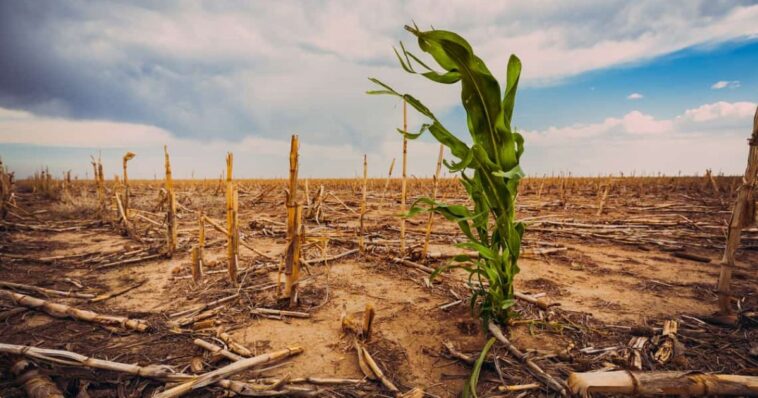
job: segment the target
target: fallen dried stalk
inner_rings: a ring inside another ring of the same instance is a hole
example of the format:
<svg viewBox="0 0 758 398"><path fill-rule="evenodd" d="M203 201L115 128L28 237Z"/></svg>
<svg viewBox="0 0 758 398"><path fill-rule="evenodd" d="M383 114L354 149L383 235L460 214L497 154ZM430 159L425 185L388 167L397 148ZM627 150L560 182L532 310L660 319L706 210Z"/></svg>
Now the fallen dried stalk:
<svg viewBox="0 0 758 398"><path fill-rule="evenodd" d="M125 265L138 263L144 261L150 260L162 257L162 254L154 254L141 257L118 261L105 264L94 267L96 270L116 267L121 265Z"/></svg>
<svg viewBox="0 0 758 398"><path fill-rule="evenodd" d="M396 257L395 256L392 260L397 263L400 263L407 266L418 269L420 270L432 274L435 270L433 268L404 259Z"/></svg>
<svg viewBox="0 0 758 398"><path fill-rule="evenodd" d="M146 377L166 381L183 381L193 377L191 376L174 373L172 369L167 366L154 365L142 366L109 361L85 356L74 352L61 350L47 349L37 347L0 343L0 353L17 355L44 361L56 364L71 366L80 366L92 368L125 373L137 376Z"/></svg>
<svg viewBox="0 0 758 398"><path fill-rule="evenodd" d="M253 356L253 354L250 350L234 340L228 333L224 332L222 328L217 328L216 333L217 337L225 343L231 351L242 356L249 357Z"/></svg>
<svg viewBox="0 0 758 398"><path fill-rule="evenodd" d="M385 376L381 370L378 365L368 352L366 348L356 341L356 347L359 353L362 357L366 364L374 375L378 378L387 389L393 392L399 392L399 389Z"/></svg>
<svg viewBox="0 0 758 398"><path fill-rule="evenodd" d="M140 332L145 332L150 327L145 320L131 319L125 317L99 314L91 311L78 309L67 305L51 302L30 296L3 290L0 290L0 296L3 296L12 301L16 304L44 312L52 316L60 318L65 318L69 317L73 319L90 322L97 323L108 326L118 326Z"/></svg>
<svg viewBox="0 0 758 398"><path fill-rule="evenodd" d="M21 290L35 292L47 295L53 295L65 297L86 298L90 299L95 297L95 294L82 293L66 291L62 291L44 288L26 284L15 283L11 282L0 281L0 287L4 287L8 288Z"/></svg>
<svg viewBox="0 0 758 398"><path fill-rule="evenodd" d="M252 314L265 315L271 315L283 317L286 316L286 317L305 318L310 318L311 316L309 313L293 311L280 310L264 308L254 308L251 312Z"/></svg>
<svg viewBox="0 0 758 398"><path fill-rule="evenodd" d="M539 384L535 383L530 384L516 385L508 385L498 386L498 390L502 392L517 392L536 389L540 389L543 387Z"/></svg>
<svg viewBox="0 0 758 398"><path fill-rule="evenodd" d="M130 291L143 285L148 280L143 280L135 284L112 292L102 294L95 297L90 300L91 303L97 302L104 301L109 299L120 295Z"/></svg>
<svg viewBox="0 0 758 398"><path fill-rule="evenodd" d="M336 378L312 377L302 377L298 378L291 378L287 380L287 383L292 384L299 384L303 383L321 385L343 385L360 384L364 383L364 379ZM281 382L284 379L274 378L261 378L254 381L269 384L273 384Z"/></svg>
<svg viewBox="0 0 758 398"><path fill-rule="evenodd" d="M0 321L3 321L14 316L25 312L28 311L28 308L22 307L16 307L6 311L0 312Z"/></svg>
<svg viewBox="0 0 758 398"><path fill-rule="evenodd" d="M30 346L17 345L0 343L0 353L17 355L66 366L76 366L125 373L135 376L144 377L166 382L185 382L197 379L201 376L197 376L174 372L170 367L162 365L152 365L142 366L99 359L82 355L71 351L47 349ZM217 385L244 396L264 396L267 394L260 394L259 386L237 381L223 379L216 381ZM301 388L298 392L304 392ZM255 358L247 358L251 360ZM277 353L267 354L272 355Z"/></svg>
<svg viewBox="0 0 758 398"><path fill-rule="evenodd" d="M301 260L302 264L310 265L327 262L327 261L331 261L345 257L355 253L359 252L359 249L353 249L333 256L325 257L319 259L305 260Z"/></svg>
<svg viewBox="0 0 758 398"><path fill-rule="evenodd" d="M567 396L566 389L555 378L543 371L540 367L517 348L511 344L509 340L505 337L499 327L491 321L488 326L489 330L498 341L505 345L509 352L519 360L524 363L533 375L541 381L548 387L556 391L562 396Z"/></svg>
<svg viewBox="0 0 758 398"><path fill-rule="evenodd" d="M699 396L707 395L712 396L724 395L751 396L758 396L758 377L754 376L707 374L696 371L633 372L627 371L613 371L606 372L571 373L568 379L568 384L572 392L583 397L588 397L591 393L624 394L641 396L660 395Z"/></svg>
<svg viewBox="0 0 758 398"><path fill-rule="evenodd" d="M227 350L214 344L210 343L198 338L193 341L194 344L212 353L220 355L225 357L233 361L238 361L244 359L242 356L238 355Z"/></svg>
<svg viewBox="0 0 758 398"><path fill-rule="evenodd" d="M514 292L514 296L518 299L528 302L535 305L544 310L548 310L552 306L559 306L561 303L548 303L526 294L517 292Z"/></svg>
<svg viewBox="0 0 758 398"><path fill-rule="evenodd" d="M56 384L51 381L49 377L39 372L35 366L24 359L20 359L13 364L11 371L16 378L16 383L24 388L24 390L29 398L64 398L64 396Z"/></svg>
<svg viewBox="0 0 758 398"><path fill-rule="evenodd" d="M180 311L169 315L170 318L175 318L190 314L199 312L211 307L226 303L239 297L238 293L232 295L210 302L198 305L189 309Z"/></svg>
<svg viewBox="0 0 758 398"><path fill-rule="evenodd" d="M217 382L227 377L255 366L267 363L301 353L303 352L303 348L298 346L294 346L285 349L237 361L231 364L213 371L204 374L192 380L188 381L155 395L154 398L164 398L177 397L189 392Z"/></svg>

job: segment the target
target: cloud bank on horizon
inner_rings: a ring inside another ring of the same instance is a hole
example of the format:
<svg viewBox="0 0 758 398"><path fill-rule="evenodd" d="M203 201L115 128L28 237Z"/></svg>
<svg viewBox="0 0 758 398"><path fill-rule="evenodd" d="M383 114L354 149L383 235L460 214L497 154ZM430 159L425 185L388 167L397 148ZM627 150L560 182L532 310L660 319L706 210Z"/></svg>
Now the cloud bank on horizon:
<svg viewBox="0 0 758 398"><path fill-rule="evenodd" d="M292 132L301 135L304 176L353 176L360 170L362 153L369 153L371 175L383 175L392 158L401 155L397 132L402 110L396 101L365 96L369 76L376 76L419 97L465 138L465 122L456 87L441 87L401 72L391 49L400 39L410 41L401 26L413 20L419 25L456 31L467 38L496 75L503 75L509 54L517 53L524 63L522 89L517 100L515 123L527 136L524 165L530 175L562 171L585 174L631 171L694 172L709 168L731 173L742 172L758 86L758 2L754 1L584 1L576 4L545 2L447 2L443 5L426 1L351 2L326 0L273 2L24 2L0 1L0 156L23 176L45 164L53 170L73 169L84 176L89 166L87 154L102 151L108 169L116 169L117 160L125 149L137 152L134 177L152 177L161 166L161 145L170 145L178 177L216 177L222 166L225 151L234 151L241 177L285 176L288 137ZM411 172L420 176L433 172L436 144L424 140L411 143ZM412 114L413 126L424 121ZM718 58L718 67L706 65Z"/></svg>

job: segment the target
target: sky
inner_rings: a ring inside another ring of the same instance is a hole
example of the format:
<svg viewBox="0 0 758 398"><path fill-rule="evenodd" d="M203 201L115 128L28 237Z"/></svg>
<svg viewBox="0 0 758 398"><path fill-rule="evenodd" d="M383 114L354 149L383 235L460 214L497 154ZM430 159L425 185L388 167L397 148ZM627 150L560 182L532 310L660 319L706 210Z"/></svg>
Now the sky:
<svg viewBox="0 0 758 398"><path fill-rule="evenodd" d="M739 174L744 171L752 122L758 98L758 1L633 1L586 0L567 2L537 1L239 1L0 1L0 158L22 178L45 166L58 175L67 169L81 178L91 177L90 156L102 156L107 177L120 172L120 159L127 150L138 154L130 163L130 178L162 177L163 145L168 145L175 178L219 178L227 151L234 152L236 178L286 177L290 134L300 135L301 177L353 177L362 173L362 156L368 154L370 176L385 176L393 158L402 157L402 138L395 129L402 126L402 105L396 98L364 94L373 88L367 77L376 77L422 100L461 139L468 136L458 85L443 86L401 71L392 49L401 41L417 55L423 54L402 26L414 22L423 29L451 29L466 38L502 84L509 54L517 54L524 65L512 124L527 138L521 164L528 175L571 173L575 175L640 174L702 174L707 167L721 173ZM431 176L439 147L429 136L409 143L409 175ZM409 110L409 128L415 129L426 120Z"/></svg>

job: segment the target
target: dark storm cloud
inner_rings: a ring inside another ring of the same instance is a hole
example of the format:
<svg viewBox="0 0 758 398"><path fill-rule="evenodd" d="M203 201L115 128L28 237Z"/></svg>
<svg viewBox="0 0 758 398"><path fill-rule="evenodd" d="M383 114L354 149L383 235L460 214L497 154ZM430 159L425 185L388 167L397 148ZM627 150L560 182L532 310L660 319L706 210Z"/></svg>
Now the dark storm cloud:
<svg viewBox="0 0 758 398"><path fill-rule="evenodd" d="M153 125L180 137L237 140L245 136L280 138L294 131L313 143L344 143L369 151L394 131L397 121L397 104L388 99L367 98L363 92L370 87L365 77L376 76L413 92L442 114L458 106L456 95L439 95L445 90L405 75L397 66L390 47L408 36L400 27L414 19L421 25L457 30L482 49L489 64L502 71L509 51L518 52L527 66L524 81L545 79L551 82L576 74L673 51L699 42L725 39L746 33L745 22L751 14L726 26L720 24L743 5L756 1L646 1L632 2L597 0L566 3L544 2L456 2L398 1L354 2L337 0L261 2L234 1L186 2L152 1L124 2L86 1L26 1L0 0L0 108L30 111L38 115L77 119L94 119Z"/></svg>
<svg viewBox="0 0 758 398"><path fill-rule="evenodd" d="M226 101L224 89L208 81L216 77L234 73L238 68L251 66L239 60L222 59L217 62L201 58L185 57L159 52L138 42L107 48L105 53L98 53L100 46L113 46L99 35L99 29L109 29L84 3L2 1L0 8L0 107L28 110L43 115L80 119L95 119L152 124L182 135L239 137L255 128L254 122L237 103ZM70 48L78 48L76 55L69 52Z"/></svg>

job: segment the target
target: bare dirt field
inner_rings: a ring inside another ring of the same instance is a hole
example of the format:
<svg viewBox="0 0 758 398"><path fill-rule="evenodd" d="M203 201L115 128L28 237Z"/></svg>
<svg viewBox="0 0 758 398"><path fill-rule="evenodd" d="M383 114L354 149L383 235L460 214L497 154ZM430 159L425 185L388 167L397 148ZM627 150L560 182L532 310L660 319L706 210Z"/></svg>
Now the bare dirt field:
<svg viewBox="0 0 758 398"><path fill-rule="evenodd" d="M368 303L376 310L371 335L364 345L386 376L402 393L418 387L429 397L458 397L488 336L481 322L471 315L465 273L452 270L430 281L427 267L438 268L462 250L453 245L464 240L455 224L434 216L428 259L421 256L428 215L424 213L406 221L407 256L404 262L400 252L399 181L369 180L364 253L357 251L361 180L309 180L309 197L300 186L300 200L306 204L305 236L297 305L293 308L278 298L279 269L286 246L285 180L239 180L239 227L241 243L237 287L231 284L226 267L226 236L206 223L205 274L201 283L192 281L190 250L198 241L198 210L222 226L226 225L224 188L220 181L176 181L178 246L171 259L164 256L166 211L159 181L131 182L129 231L117 219L115 207L98 216L96 188L92 182L74 182L63 194L51 195L20 182L15 206L0 227L0 281L57 290L112 297L80 298L5 284L2 289L97 313L144 320L150 327L144 332L49 315L42 308L30 309L6 295L0 298L0 343L59 349L126 364L169 365L174 372L201 373L229 364L230 359L213 354L192 342L199 338L223 347L219 327L254 356L299 345L303 353L232 376L259 388L257 395L392 396L386 385L363 376L352 335L341 326L343 317L360 319ZM755 314L757 299L758 228L744 229L732 285L734 298L744 317L738 328L718 327L706 321L717 308L715 289L737 178L718 177L719 193L707 179L691 177L561 178L527 178L520 188L517 218L527 223L516 289L543 306L519 299L515 307L520 316L503 329L514 345L556 379L564 380L570 372L600 369L633 369L634 350L630 345L637 335L651 338L649 346L638 351L642 370L682 370L757 375ZM153 378L41 360L37 365L70 397L149 397L167 385ZM505 347L496 343L479 382L479 396L541 396L553 394ZM652 356L665 320L677 320L680 329L673 359L660 361ZM12 357L0 354L0 397L25 396L11 373ZM441 180L439 200L465 204L466 195L455 180ZM431 180L410 179L409 200L431 194ZM212 385L192 391L188 396L225 396L227 387ZM321 185L323 192L318 219L308 210ZM534 384L534 388L509 393L498 386ZM259 309L297 311L297 317ZM609 195L598 212L607 185Z"/></svg>

